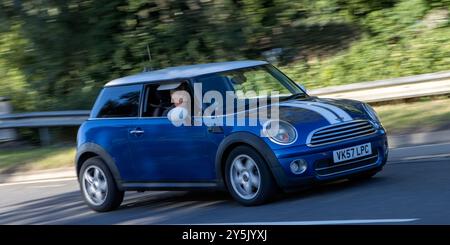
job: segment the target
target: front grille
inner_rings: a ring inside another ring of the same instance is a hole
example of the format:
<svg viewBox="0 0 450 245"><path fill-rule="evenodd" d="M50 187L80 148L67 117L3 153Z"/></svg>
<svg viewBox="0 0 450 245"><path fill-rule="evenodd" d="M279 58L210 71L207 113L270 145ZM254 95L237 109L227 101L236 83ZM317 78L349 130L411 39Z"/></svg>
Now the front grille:
<svg viewBox="0 0 450 245"><path fill-rule="evenodd" d="M355 170L373 165L375 165L378 159L378 154L376 150L372 155L362 158L358 159L354 159L347 161L335 164L332 159L323 159L316 161L314 165L315 169L317 175L325 177L347 172L348 171Z"/></svg>
<svg viewBox="0 0 450 245"><path fill-rule="evenodd" d="M375 133L376 129L374 128L373 124L368 121L364 120L357 120L324 127L312 132L308 138L307 143L310 146L317 146L329 144L343 141L368 135Z"/></svg>

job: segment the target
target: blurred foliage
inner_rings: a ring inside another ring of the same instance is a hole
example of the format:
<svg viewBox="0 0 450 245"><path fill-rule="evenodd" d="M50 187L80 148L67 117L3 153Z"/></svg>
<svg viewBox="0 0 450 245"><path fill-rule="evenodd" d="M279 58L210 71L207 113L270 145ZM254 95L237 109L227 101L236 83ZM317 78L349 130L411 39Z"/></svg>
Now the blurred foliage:
<svg viewBox="0 0 450 245"><path fill-rule="evenodd" d="M89 109L102 85L109 80L141 71L146 65L155 69L175 65L242 59L264 59L262 52L281 47L284 51L278 59L280 68L297 81L311 88L431 72L450 69L450 51L449 0L305 0L299 1L279 0L169 0L145 1L141 0L0 0L0 69L0 96L7 96L13 99L15 111L34 111L76 109ZM152 61L147 60L147 44L150 48Z"/></svg>
<svg viewBox="0 0 450 245"><path fill-rule="evenodd" d="M359 40L353 42L350 48L330 57L302 62L295 62L282 67L283 71L297 80L304 83L310 88L322 87L342 84L359 82L439 71L450 69L450 31L448 11L449 3L428 2L420 0L409 0L400 2L391 8L377 10L366 14L360 24L363 31ZM432 14L437 11L431 6L436 6L443 17L435 20L427 18L427 14Z"/></svg>

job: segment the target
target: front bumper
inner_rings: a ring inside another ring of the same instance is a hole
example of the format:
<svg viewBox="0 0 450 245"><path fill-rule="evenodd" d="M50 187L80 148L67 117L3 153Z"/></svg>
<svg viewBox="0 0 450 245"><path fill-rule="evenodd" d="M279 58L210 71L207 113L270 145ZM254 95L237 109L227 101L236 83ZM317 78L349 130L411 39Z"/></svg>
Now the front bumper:
<svg viewBox="0 0 450 245"><path fill-rule="evenodd" d="M278 184L282 189L287 190L301 188L317 182L333 181L340 179L348 178L352 176L371 171L380 171L386 162L388 153L388 144L386 135L384 131L379 131L375 134L343 142L317 147L310 147L305 145L286 148L274 151L278 164L271 164L272 168L272 172ZM336 164L333 163L333 151L361 144L367 143L370 142L372 147L372 155ZM305 160L309 166L303 174L296 175L290 171L290 163L295 160L300 158Z"/></svg>

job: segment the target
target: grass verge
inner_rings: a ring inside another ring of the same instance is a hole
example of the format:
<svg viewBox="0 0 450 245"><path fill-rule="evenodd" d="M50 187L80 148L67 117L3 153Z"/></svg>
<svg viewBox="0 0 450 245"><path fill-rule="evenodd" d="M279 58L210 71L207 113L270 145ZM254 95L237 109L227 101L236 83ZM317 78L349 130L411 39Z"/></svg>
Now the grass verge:
<svg viewBox="0 0 450 245"><path fill-rule="evenodd" d="M450 129L450 99L446 98L444 99L424 99L421 101L409 103L375 106L374 108L379 115L383 124L388 131L389 134L403 134L423 132L445 130Z"/></svg>
<svg viewBox="0 0 450 245"><path fill-rule="evenodd" d="M75 146L48 146L46 147L23 147L16 149L0 149L0 173L6 173L30 171L72 166L75 155Z"/></svg>

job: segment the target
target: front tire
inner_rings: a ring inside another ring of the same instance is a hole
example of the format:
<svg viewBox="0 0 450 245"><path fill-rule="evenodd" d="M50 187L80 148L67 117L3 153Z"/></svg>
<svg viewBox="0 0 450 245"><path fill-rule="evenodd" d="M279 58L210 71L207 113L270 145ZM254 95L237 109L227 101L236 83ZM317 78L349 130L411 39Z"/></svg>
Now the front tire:
<svg viewBox="0 0 450 245"><path fill-rule="evenodd" d="M123 191L118 190L114 179L107 166L100 157L94 157L85 161L80 170L79 179L80 187L86 204L92 209L99 212L104 212L113 210L119 207L123 200L124 195Z"/></svg>
<svg viewBox="0 0 450 245"><path fill-rule="evenodd" d="M246 146L239 146L231 151L226 161L225 170L225 179L229 192L236 201L246 206L251 206L265 203L272 199L276 193L278 188L267 164L257 151L250 147Z"/></svg>

